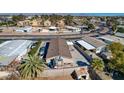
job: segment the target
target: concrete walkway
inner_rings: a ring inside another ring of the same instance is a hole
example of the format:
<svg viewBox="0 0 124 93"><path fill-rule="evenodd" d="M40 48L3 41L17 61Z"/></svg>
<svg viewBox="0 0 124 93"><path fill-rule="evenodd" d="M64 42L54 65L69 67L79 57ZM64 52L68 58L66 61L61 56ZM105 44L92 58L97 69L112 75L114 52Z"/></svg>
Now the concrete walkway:
<svg viewBox="0 0 124 93"><path fill-rule="evenodd" d="M74 46L69 46L69 49L72 56L72 58L74 62L73 61L74 66L80 66L76 63L79 63L80 61L80 63L89 65L90 64L83 55L82 55L77 51L78 50L73 47Z"/></svg>

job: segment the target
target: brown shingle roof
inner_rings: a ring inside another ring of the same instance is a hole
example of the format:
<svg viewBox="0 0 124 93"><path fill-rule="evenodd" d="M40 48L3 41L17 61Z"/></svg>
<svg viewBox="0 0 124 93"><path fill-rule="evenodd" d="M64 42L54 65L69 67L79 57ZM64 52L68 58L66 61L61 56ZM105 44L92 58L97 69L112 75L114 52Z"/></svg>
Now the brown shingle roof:
<svg viewBox="0 0 124 93"><path fill-rule="evenodd" d="M69 58L73 58L72 57L70 53L69 48L65 40L60 38L55 38L57 39L52 39L50 42L50 43L46 57L47 58L55 57L56 56L60 56Z"/></svg>
<svg viewBox="0 0 124 93"><path fill-rule="evenodd" d="M103 46L107 44L105 43L104 42L93 37L84 36L82 39L86 42L97 48L101 46Z"/></svg>

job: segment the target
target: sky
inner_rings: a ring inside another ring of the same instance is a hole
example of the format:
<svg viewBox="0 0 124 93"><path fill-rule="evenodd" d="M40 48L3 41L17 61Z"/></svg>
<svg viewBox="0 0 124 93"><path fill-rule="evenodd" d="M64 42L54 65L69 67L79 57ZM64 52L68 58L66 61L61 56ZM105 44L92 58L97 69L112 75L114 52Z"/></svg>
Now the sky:
<svg viewBox="0 0 124 93"><path fill-rule="evenodd" d="M67 15L80 16L124 16L124 13L57 13L54 14L62 15ZM4 13L0 13L0 15L16 15L20 14L27 15L36 15L49 14L53 14L55 13Z"/></svg>

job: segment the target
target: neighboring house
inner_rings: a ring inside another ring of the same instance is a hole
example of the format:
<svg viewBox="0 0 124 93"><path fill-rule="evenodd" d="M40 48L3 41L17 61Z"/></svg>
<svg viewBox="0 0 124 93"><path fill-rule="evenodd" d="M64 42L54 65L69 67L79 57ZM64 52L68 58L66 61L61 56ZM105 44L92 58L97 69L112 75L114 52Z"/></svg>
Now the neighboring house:
<svg viewBox="0 0 124 93"><path fill-rule="evenodd" d="M51 25L51 21L47 20L45 21L44 22L44 26L46 27L50 27Z"/></svg>
<svg viewBox="0 0 124 93"><path fill-rule="evenodd" d="M75 32L80 32L81 30L81 28L77 27L70 26L66 26L65 28L70 31Z"/></svg>
<svg viewBox="0 0 124 93"><path fill-rule="evenodd" d="M0 44L0 66L6 66L10 64L11 64L12 61L17 60L17 61L21 60L21 59L27 52L29 48L29 47L32 43L32 41L28 40L9 40L11 41L2 42L4 43Z"/></svg>
<svg viewBox="0 0 124 93"><path fill-rule="evenodd" d="M58 29L58 28L54 26L50 26L52 27L49 27L49 31L55 31L55 33Z"/></svg>
<svg viewBox="0 0 124 93"><path fill-rule="evenodd" d="M116 32L115 35L116 36L123 38L124 38L124 33Z"/></svg>
<svg viewBox="0 0 124 93"><path fill-rule="evenodd" d="M22 27L24 28L15 29L16 32L32 32L32 27Z"/></svg>
<svg viewBox="0 0 124 93"><path fill-rule="evenodd" d="M124 45L124 38L120 38L115 36L109 35L103 35L105 36L101 36L97 38L100 39L107 43L107 44L111 44L113 42L118 42Z"/></svg>
<svg viewBox="0 0 124 93"><path fill-rule="evenodd" d="M80 31L89 31L89 29L87 25L84 25L80 26L76 26L82 30Z"/></svg>
<svg viewBox="0 0 124 93"><path fill-rule="evenodd" d="M81 39L83 40L79 40L75 42L77 43L81 46L88 50L93 51L96 53L100 53L100 52L104 51L106 44L105 42L104 44L104 42L93 37L90 37L86 36Z"/></svg>
<svg viewBox="0 0 124 93"><path fill-rule="evenodd" d="M69 50L69 48L66 42L66 40L59 38L54 38L56 39L52 39L50 42L46 56L46 63L49 63L47 64L53 67L53 68L56 67L71 63L73 62L71 54Z"/></svg>

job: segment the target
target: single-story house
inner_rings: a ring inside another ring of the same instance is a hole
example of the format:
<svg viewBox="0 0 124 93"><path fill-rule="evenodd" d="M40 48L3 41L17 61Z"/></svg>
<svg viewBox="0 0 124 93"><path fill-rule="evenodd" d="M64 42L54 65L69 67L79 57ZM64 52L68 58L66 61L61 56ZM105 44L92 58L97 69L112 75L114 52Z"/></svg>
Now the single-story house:
<svg viewBox="0 0 124 93"><path fill-rule="evenodd" d="M25 28L21 28L14 30L17 32L32 32L32 27L23 27Z"/></svg>
<svg viewBox="0 0 124 93"><path fill-rule="evenodd" d="M89 29L87 25L82 25L84 26L76 26L82 30L80 31L89 31Z"/></svg>
<svg viewBox="0 0 124 93"><path fill-rule="evenodd" d="M115 35L116 36L124 38L124 33L116 32Z"/></svg>
<svg viewBox="0 0 124 93"><path fill-rule="evenodd" d="M66 26L65 28L70 31L75 32L77 32L81 31L81 28L77 27L70 26Z"/></svg>
<svg viewBox="0 0 124 93"><path fill-rule="evenodd" d="M111 44L113 42L118 42L124 45L124 38L120 38L115 36L109 35L103 35L105 36L101 36L97 38L100 39L107 43L107 44Z"/></svg>
<svg viewBox="0 0 124 93"><path fill-rule="evenodd" d="M54 26L50 26L52 27L49 27L49 31L57 31L58 29L58 28Z"/></svg>
<svg viewBox="0 0 124 93"><path fill-rule="evenodd" d="M104 43L104 42L93 37L90 37L86 36L81 39L83 40L79 40L75 42L77 43L81 46L88 50L94 51L95 53L99 53L103 51L105 49L106 43Z"/></svg>
<svg viewBox="0 0 124 93"><path fill-rule="evenodd" d="M50 42L46 56L46 63L54 65L52 64L57 64L53 66L60 66L66 64L72 63L73 61L72 60L72 56L69 50L69 46L67 45L66 40L59 38L54 38L56 39L52 39Z"/></svg>
<svg viewBox="0 0 124 93"><path fill-rule="evenodd" d="M11 41L2 42L4 43L0 44L0 66L5 66L9 65L12 61L17 60L15 61L20 61L22 58L27 52L29 48L32 43L32 41L28 40L9 40Z"/></svg>

